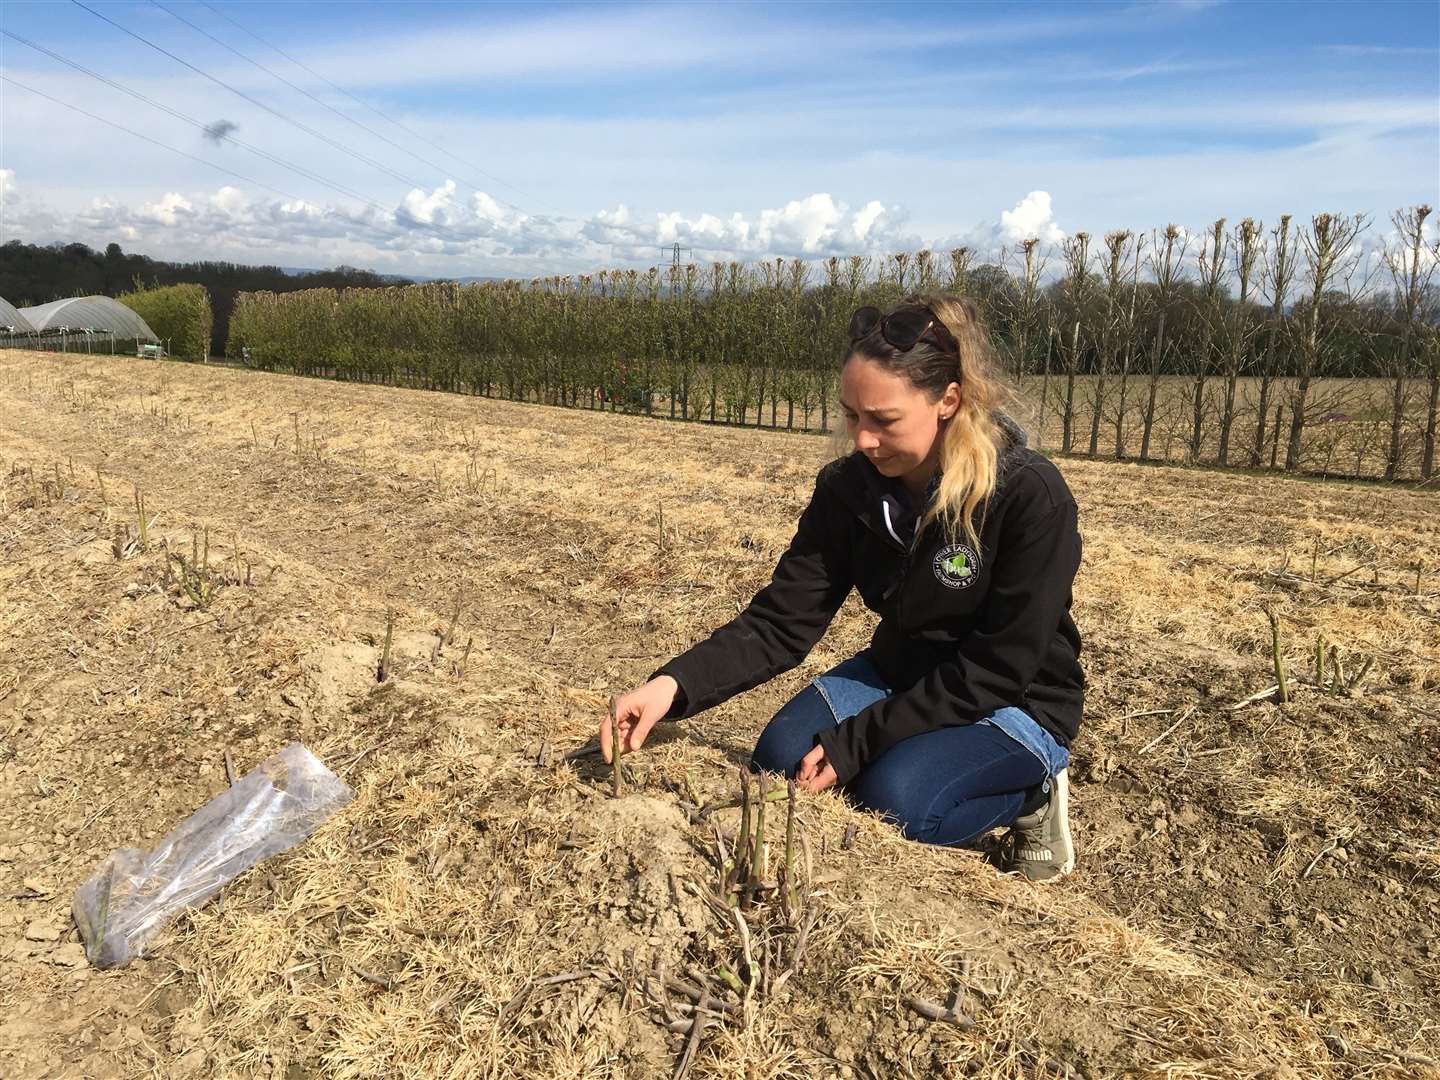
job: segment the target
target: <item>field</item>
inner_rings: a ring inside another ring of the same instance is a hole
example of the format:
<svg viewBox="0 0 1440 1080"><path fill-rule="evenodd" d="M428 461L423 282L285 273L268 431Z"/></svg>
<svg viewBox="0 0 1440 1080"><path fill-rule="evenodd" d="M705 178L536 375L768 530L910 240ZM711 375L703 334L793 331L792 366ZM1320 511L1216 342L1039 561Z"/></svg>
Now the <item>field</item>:
<svg viewBox="0 0 1440 1080"><path fill-rule="evenodd" d="M1390 435L1393 383L1382 378L1317 379L1311 386L1295 472L1319 477L1378 478L1384 474ZM1219 461L1225 379L1208 377L1202 397L1199 455L1191 451L1194 434L1194 381L1192 377L1166 375L1159 378L1149 457L1153 460L1211 464ZM1149 376L1131 376L1122 424L1118 404L1118 384L1113 377L1107 380L1097 447L1099 459L1116 458L1117 424L1123 435L1123 457L1140 457ZM1032 430L1040 430L1043 412L1043 445L1048 451L1062 448L1065 375L1052 375L1047 386L1042 376L1026 376L1020 390L1023 412ZM1278 378L1270 385L1259 468L1285 468L1295 379ZM1410 479L1419 478L1428 388L1419 378L1407 382L1403 403L1398 476ZM1258 378L1244 377L1237 379L1234 417L1228 456L1230 466L1250 466L1256 436L1261 386ZM1072 425L1073 452L1088 454L1097 380L1093 375L1076 376ZM1276 407L1280 407L1281 431L1275 432Z"/></svg>
<svg viewBox="0 0 1440 1080"><path fill-rule="evenodd" d="M579 750L593 737L606 699L733 614L767 578L832 444L818 437L681 424L441 394L140 360L0 353L0 1074L9 1077L670 1077L688 1052L691 1077L1112 1076L1325 1078L1440 1076L1440 509L1434 491L1107 462L1061 461L1079 502L1086 549L1075 602L1092 693L1073 768L1079 870L1045 889L996 873L994 841L964 852L921 848L830 794L799 799L799 894L789 911L767 896L737 919L705 901L739 812L689 809L736 788L736 770L766 719L791 693L866 641L870 618L852 600L802 668L653 739L612 799L609 772ZM307 842L241 878L122 972L85 967L69 917L69 896L110 850L150 843L226 785L226 752L240 772L297 738L353 784L359 797ZM198 602L165 573L166 550L188 553L208 529L211 594ZM1267 608L1276 612L1292 702L1245 701L1275 683ZM1314 682L1318 635L1341 663L1341 682ZM771 878L783 842L784 808L771 805ZM388 623L394 620L389 680L376 682ZM153 521L138 544L135 490ZM925 1003L953 1010L958 1023L924 1018Z"/></svg>

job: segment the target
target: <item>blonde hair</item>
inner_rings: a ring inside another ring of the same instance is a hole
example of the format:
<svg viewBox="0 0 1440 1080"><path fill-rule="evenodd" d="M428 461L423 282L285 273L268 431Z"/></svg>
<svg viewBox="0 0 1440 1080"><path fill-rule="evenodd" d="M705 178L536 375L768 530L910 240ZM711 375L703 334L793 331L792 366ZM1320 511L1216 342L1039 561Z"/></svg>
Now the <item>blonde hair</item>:
<svg viewBox="0 0 1440 1080"><path fill-rule="evenodd" d="M958 384L960 403L941 433L940 482L932 504L925 509L920 528L938 520L951 543L963 536L977 549L988 500L996 489L999 457L1006 438L996 413L1011 397L1000 377L987 330L976 305L967 298L948 295L910 296L886 313L909 307L923 307L940 321L958 346L958 357L926 337L904 352L885 342L879 328L854 343L846 357L858 356L874 361L886 370L902 376L935 403L952 382Z"/></svg>

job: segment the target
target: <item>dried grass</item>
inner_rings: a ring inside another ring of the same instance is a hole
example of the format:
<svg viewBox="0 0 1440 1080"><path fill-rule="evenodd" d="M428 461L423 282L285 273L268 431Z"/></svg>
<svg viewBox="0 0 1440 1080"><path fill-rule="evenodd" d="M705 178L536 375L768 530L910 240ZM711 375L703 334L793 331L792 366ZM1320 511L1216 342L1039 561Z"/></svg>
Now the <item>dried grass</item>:
<svg viewBox="0 0 1440 1080"><path fill-rule="evenodd" d="M685 885L713 881L712 838L680 805L725 791L765 716L800 684L863 642L871 619L851 601L804 670L652 739L616 800L596 758L562 759L594 736L606 699L733 612L769 574L823 456L822 440L698 429L397 391L139 363L74 363L62 363L0 356L0 393L15 422L0 435L0 482L12 460L79 460L63 498L0 520L0 659L0 710L25 702L0 737L16 756L5 782L54 792L40 804L45 829L126 796L87 830L68 877L81 878L94 857L198 806L227 745L243 767L283 738L300 736L357 787L358 799L303 847L246 877L179 927L160 950L188 1001L116 1053L160 1069L205 1039L207 1068L228 1075L597 1077L668 1075L683 1043L643 984L650 967L707 979L735 957L733 936ZM1439 972L1432 952L1410 983L1360 928L1425 927L1440 878L1433 791L1415 771L1431 748L1440 659L1440 592L1413 595L1414 564L1432 565L1440 539L1432 495L1073 461L1063 466L1082 503L1087 562L1076 592L1093 690L1075 767L1082 874L1052 890L997 876L984 852L920 848L832 794L801 799L814 921L802 970L745 1018L706 1027L690 1076L931 1075L1036 1076L1056 1062L1095 1075L1334 1077L1415 1075ZM260 583L216 592L208 623L150 589L164 556L73 561L105 506L87 471L102 449L111 488L143 487L160 537L236 536ZM1325 696L1302 684L1316 633L1378 659L1370 682L1352 697ZM1282 612L1296 702L1228 708L1266 685L1269 604ZM910 994L941 1004L961 987L974 1029L924 1022L900 1004ZM463 680L434 646L451 626L456 595L467 598L454 638L474 637ZM1333 549L1328 577L1374 562L1334 584L1309 580L1310 537ZM1355 940L1311 934L1316 912L1347 910ZM393 680L374 682L388 611L395 611ZM1356 964L1396 972L1384 995L1356 980ZM154 990L148 968L115 978L111 994ZM1349 864L1327 855L1303 874L1324 844L1340 836L1357 854ZM77 728L58 718L58 703L91 697ZM0 1000L15 1001L23 968L0 969ZM0 485L10 507L27 488L19 477ZM780 846L785 815L770 814L771 848ZM1138 755L1192 706L1187 722ZM547 985L550 975L601 972Z"/></svg>

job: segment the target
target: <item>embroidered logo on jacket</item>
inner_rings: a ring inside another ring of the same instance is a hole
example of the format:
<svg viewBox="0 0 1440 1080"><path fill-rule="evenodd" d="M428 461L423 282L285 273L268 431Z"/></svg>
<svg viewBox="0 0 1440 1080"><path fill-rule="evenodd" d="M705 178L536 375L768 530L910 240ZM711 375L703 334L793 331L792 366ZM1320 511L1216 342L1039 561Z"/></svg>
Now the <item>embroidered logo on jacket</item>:
<svg viewBox="0 0 1440 1080"><path fill-rule="evenodd" d="M936 578L947 587L958 589L965 588L973 583L979 568L978 559L973 549L967 544L944 546L935 556L932 565Z"/></svg>

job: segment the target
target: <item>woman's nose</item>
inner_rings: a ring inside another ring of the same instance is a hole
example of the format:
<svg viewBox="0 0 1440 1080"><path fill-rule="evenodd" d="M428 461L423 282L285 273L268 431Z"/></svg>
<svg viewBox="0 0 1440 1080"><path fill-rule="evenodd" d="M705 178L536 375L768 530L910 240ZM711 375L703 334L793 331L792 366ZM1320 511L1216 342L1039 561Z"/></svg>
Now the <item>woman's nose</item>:
<svg viewBox="0 0 1440 1080"><path fill-rule="evenodd" d="M863 428L856 433L856 444L858 449L865 450L870 450L878 448L879 444L878 437L872 432L867 431Z"/></svg>

